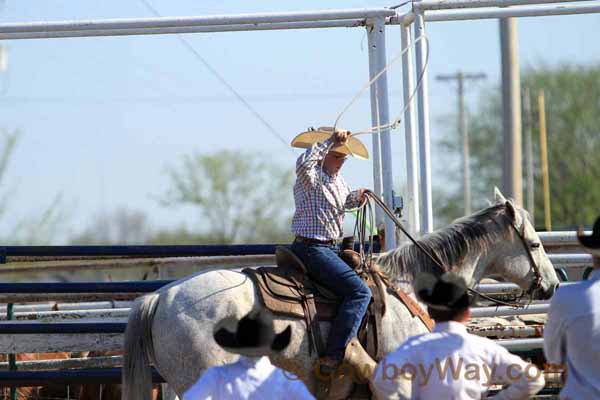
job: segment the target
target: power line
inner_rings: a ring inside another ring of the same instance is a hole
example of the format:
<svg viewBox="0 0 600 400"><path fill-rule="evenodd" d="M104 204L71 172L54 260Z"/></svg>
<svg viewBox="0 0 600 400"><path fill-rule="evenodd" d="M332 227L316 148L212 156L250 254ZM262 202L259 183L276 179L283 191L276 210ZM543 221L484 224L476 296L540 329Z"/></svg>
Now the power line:
<svg viewBox="0 0 600 400"><path fill-rule="evenodd" d="M177 34L177 38L187 50L191 52L204 66L208 71L212 74L248 109L267 129L275 137L295 156L296 155L289 145L288 141L283 138L283 137L258 111L247 102L244 98L212 65L208 63L192 45L181 34ZM140 0L147 9L157 17L161 17L157 10L150 4L148 0Z"/></svg>

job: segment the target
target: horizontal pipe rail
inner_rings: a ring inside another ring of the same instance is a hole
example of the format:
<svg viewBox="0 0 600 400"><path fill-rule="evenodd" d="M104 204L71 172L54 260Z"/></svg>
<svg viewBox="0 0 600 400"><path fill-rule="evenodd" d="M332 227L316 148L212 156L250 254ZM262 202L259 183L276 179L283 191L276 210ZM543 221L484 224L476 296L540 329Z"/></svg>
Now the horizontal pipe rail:
<svg viewBox="0 0 600 400"><path fill-rule="evenodd" d="M525 351L543 348L543 338L528 338L524 339L504 339L496 340L495 342L510 351Z"/></svg>
<svg viewBox="0 0 600 400"><path fill-rule="evenodd" d="M109 368L122 366L123 360L123 356L100 356L98 357L72 358L62 359L46 359L27 361L17 361L17 371L34 371L55 369L88 368ZM0 370L6 370L10 367L7 362L2 362L0 365Z"/></svg>
<svg viewBox="0 0 600 400"><path fill-rule="evenodd" d="M108 333L78 334L50 334L42 333L40 334L0 334L0 347L3 353L37 353L70 352L105 351L123 351L123 346L124 334L118 333L106 334Z"/></svg>
<svg viewBox="0 0 600 400"><path fill-rule="evenodd" d="M272 23L256 24L224 25L193 27L149 28L124 29L86 30L66 31L36 32L0 33L0 40L46 39L57 38L94 37L145 35L180 34L222 32L253 31L283 30L306 29L338 28L343 27L347 28L362 27L366 24L364 19L349 19L351 20L327 21L305 22Z"/></svg>
<svg viewBox="0 0 600 400"><path fill-rule="evenodd" d="M572 3L578 1L591 1L589 0L424 0L413 3L413 8L418 11L437 10L444 10L468 8L497 7L532 5L536 5L556 3Z"/></svg>
<svg viewBox="0 0 600 400"><path fill-rule="evenodd" d="M213 257L250 256L263 256L274 255L277 247L282 246L289 248L290 244L248 244L244 245L147 245L97 246L93 245L85 246L0 246L0 256L10 262L23 260L34 261L36 257L43 258L45 262L50 258L56 261L73 261L72 257L135 257L142 258L146 257L160 259L169 258L200 257L204 258ZM379 246L375 241L374 252L379 252ZM121 259L117 261L133 261L129 259ZM358 250L357 243L354 250Z"/></svg>
<svg viewBox="0 0 600 400"><path fill-rule="evenodd" d="M73 320L90 319L105 320L109 318L112 319L127 319L131 308L110 308L108 309L80 310L58 311L23 312L18 312L14 313L13 320L18 321L29 321L34 320L42 322L49 322L57 320ZM0 320L6 320L6 316L0 316Z"/></svg>
<svg viewBox="0 0 600 400"><path fill-rule="evenodd" d="M576 267L593 266L593 261L592 256L588 254L549 254L548 256L550 260L555 267Z"/></svg>
<svg viewBox="0 0 600 400"><path fill-rule="evenodd" d="M55 323L26 323L18 322L4 322L0 323L0 335L17 334L86 334L90 333L97 334L103 334L124 333L126 328L127 323L123 323L103 322L99 323L79 322Z"/></svg>
<svg viewBox="0 0 600 400"><path fill-rule="evenodd" d="M75 384L79 383L90 384L106 384L110 383L117 384L121 384L121 368L108 368L104 369L81 369L54 371L6 371L0 372L0 381L3 387L24 387L41 386L46 385L50 382L57 384ZM152 369L152 381L155 383L161 383L166 382L153 367Z"/></svg>
<svg viewBox="0 0 600 400"><path fill-rule="evenodd" d="M0 33L42 32L63 31L73 31L119 29L140 29L229 25L272 23L301 22L375 18L380 17L390 17L396 14L394 10L383 8L375 8L371 9L348 9L300 12L282 12L251 14L169 17L161 17L118 19L85 20L75 21L50 21L4 23L0 24Z"/></svg>
<svg viewBox="0 0 600 400"><path fill-rule="evenodd" d="M8 246L0 247L0 255L7 257L32 256L47 256L51 257L78 256L92 257L97 256L131 256L140 257L144 256L157 258L164 257L198 257L244 255L256 255L275 254L276 244L251 244L249 245L142 245L102 246L91 245L87 246Z"/></svg>
<svg viewBox="0 0 600 400"><path fill-rule="evenodd" d="M119 293L110 292L106 293L30 293L26 294L18 293L6 293L0 294L0 303L19 303L42 302L60 301L63 302L86 302L109 301L120 301L133 300L148 293L146 292L141 292Z"/></svg>
<svg viewBox="0 0 600 400"><path fill-rule="evenodd" d="M491 283L489 284L480 284L475 287L479 292L486 294L517 294L523 290L517 285L512 283ZM575 284L578 282L564 282L559 285L566 286Z"/></svg>
<svg viewBox="0 0 600 400"><path fill-rule="evenodd" d="M543 6L531 6L485 9L471 10L465 11L461 10L445 11L429 11L425 12L425 21L430 22L451 21L485 19L491 19L515 17L555 16L562 15L572 15L579 14L600 13L600 2L590 2L585 4L559 4Z"/></svg>
<svg viewBox="0 0 600 400"><path fill-rule="evenodd" d="M495 325L493 326L471 326L468 328L469 332L476 335L485 337L506 338L524 338L543 337L544 325L511 326L499 326Z"/></svg>
<svg viewBox="0 0 600 400"><path fill-rule="evenodd" d="M57 303L57 302L42 304L18 304L14 305L14 312L15 314L57 311L67 311L109 309L113 309L130 308L134 302L130 301L118 301L110 300L112 301L90 302L64 303ZM0 306L0 315L6 312L7 307L5 304Z"/></svg>
<svg viewBox="0 0 600 400"><path fill-rule="evenodd" d="M471 317L475 318L482 317L512 316L524 315L541 314L546 314L549 308L549 303L543 303L541 304L532 304L523 308L516 308L507 306L491 307L475 307L471 308Z"/></svg>
<svg viewBox="0 0 600 400"><path fill-rule="evenodd" d="M551 232L538 232L538 234L544 246L544 247L563 246L573 246L582 247L577 238L577 233L574 231L553 231ZM589 235L593 232L590 231L585 231L585 234Z"/></svg>
<svg viewBox="0 0 600 400"><path fill-rule="evenodd" d="M271 265L275 264L275 255L268 255L213 256L207 257L180 257L158 258L127 258L92 260L71 260L28 263L13 263L0 267L0 274L46 273L50 272L86 270L87 271L156 268L190 268L205 269L210 268L233 269L241 267Z"/></svg>
<svg viewBox="0 0 600 400"><path fill-rule="evenodd" d="M156 291L162 287L173 282L172 280L164 280L162 281L105 282L85 282L53 283L0 283L0 303L14 303L37 302L53 300L71 301L94 300L131 300L150 292Z"/></svg>
<svg viewBox="0 0 600 400"><path fill-rule="evenodd" d="M166 285L173 282L172 280L159 280L155 281L137 281L115 282L63 282L57 283L53 282L47 283L0 283L0 294L9 293L18 293L22 294L29 293L128 293L153 292Z"/></svg>

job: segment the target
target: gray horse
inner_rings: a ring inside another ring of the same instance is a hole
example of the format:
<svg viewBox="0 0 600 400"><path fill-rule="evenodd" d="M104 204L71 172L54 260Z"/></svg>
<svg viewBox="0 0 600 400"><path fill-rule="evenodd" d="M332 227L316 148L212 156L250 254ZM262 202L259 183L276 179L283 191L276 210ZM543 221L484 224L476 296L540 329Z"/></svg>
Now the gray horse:
<svg viewBox="0 0 600 400"><path fill-rule="evenodd" d="M208 367L234 361L238 357L221 349L212 338L215 324L227 317L240 318L252 310L263 307L252 281L244 274L226 270L213 270L188 277L138 299L132 308L125 336L123 376L123 400L150 400L151 387L150 364L151 362L180 397ZM448 227L422 237L418 242L431 253L436 253L443 263L464 278L472 286L485 276L492 275L499 276L518 285L537 299L549 299L560 282L535 230L529 221L526 211L514 205L496 191L496 204L473 215L458 220ZM313 392L316 388L315 377L310 373L317 356L309 351L309 341L304 320L277 317L274 328L279 332L291 324L293 333L290 345L280 354L270 355L273 363L301 378ZM411 282L418 271L441 272L415 245L408 244L382 254L377 261L382 271L412 294ZM410 336L426 332L426 328L419 318L412 316L404 305L393 295L387 295L387 311L383 318L384 353L391 352ZM321 328L324 336L328 334L329 323L322 323Z"/></svg>

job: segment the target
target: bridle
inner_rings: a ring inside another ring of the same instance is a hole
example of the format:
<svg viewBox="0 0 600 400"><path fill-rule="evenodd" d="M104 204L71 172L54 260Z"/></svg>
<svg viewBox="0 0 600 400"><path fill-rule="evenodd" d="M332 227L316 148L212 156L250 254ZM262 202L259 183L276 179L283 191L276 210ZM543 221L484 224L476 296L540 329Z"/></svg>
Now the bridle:
<svg viewBox="0 0 600 400"><path fill-rule="evenodd" d="M365 206L369 203L369 199L379 206L392 220L395 224L409 239L414 245L436 264L436 265L443 273L450 272L452 269L446 266L435 252L430 252L426 249L415 239L410 234L404 227L401 222L396 216L379 197L369 190L365 190L365 195L366 199L361 208ZM524 247L532 270L535 276L534 283L522 294L532 298L532 294L538 289L542 288L542 276L540 268L537 264L524 237L524 226L521 233L511 222L511 227L513 228ZM523 308L524 306L516 302L508 302L496 299L482 293L472 288L468 288L470 293L492 302L498 305L507 306L515 308Z"/></svg>
<svg viewBox="0 0 600 400"><path fill-rule="evenodd" d="M511 222L511 225L517 236L521 241L525 249L530 265L535 277L534 280L528 290L523 293L531 297L532 297L533 293L537 290L542 288L542 280L543 280L540 268L536 262L526 241L524 235L525 224L523 224L523 232L520 232Z"/></svg>

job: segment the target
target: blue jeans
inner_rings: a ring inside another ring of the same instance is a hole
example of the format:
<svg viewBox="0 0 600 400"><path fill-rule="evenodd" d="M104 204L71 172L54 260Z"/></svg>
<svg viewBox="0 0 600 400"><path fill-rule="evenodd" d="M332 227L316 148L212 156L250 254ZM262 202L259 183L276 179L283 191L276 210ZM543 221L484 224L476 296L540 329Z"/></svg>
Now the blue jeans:
<svg viewBox="0 0 600 400"><path fill-rule="evenodd" d="M327 342L325 355L341 361L347 344L357 333L371 299L371 291L367 285L338 255L338 246L319 244L309 244L294 242L291 247L293 252L303 261L312 279L330 290L343 299L336 316L332 323Z"/></svg>

